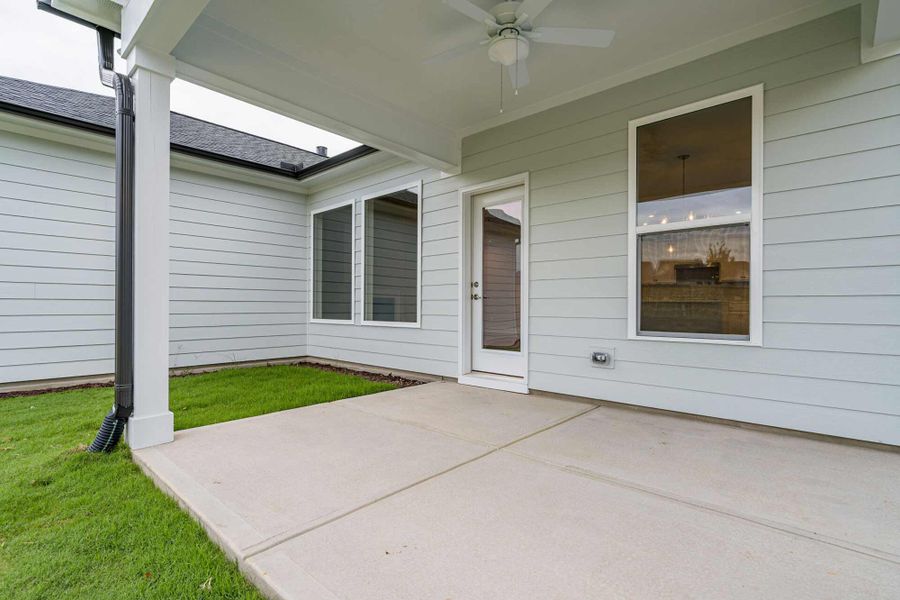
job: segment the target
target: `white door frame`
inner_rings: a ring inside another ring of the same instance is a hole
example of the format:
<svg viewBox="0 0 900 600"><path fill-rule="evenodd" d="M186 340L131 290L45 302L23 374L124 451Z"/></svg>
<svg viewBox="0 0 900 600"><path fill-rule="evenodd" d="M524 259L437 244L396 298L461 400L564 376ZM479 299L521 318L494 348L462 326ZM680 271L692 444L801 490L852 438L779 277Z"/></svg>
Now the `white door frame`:
<svg viewBox="0 0 900 600"><path fill-rule="evenodd" d="M529 366L529 305L528 300L530 293L529 262L530 230L529 173L525 172L505 178L461 188L459 192L459 223L460 227L459 244L460 267L459 272L458 379L460 383L523 393L528 393ZM504 376L472 373L472 320L470 296L471 292L471 267L473 232L472 199L474 195L523 185L522 212L521 272L521 350L524 363L524 376L520 378Z"/></svg>

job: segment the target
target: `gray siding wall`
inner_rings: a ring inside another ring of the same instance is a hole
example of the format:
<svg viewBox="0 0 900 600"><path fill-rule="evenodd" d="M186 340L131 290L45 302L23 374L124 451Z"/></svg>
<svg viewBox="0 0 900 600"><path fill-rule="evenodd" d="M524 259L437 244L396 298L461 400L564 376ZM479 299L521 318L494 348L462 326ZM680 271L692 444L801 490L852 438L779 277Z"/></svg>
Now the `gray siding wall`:
<svg viewBox="0 0 900 600"><path fill-rule="evenodd" d="M315 192L306 205L303 196L187 171L173 170L172 193L171 333L173 366L308 355L450 376L457 374L459 188L528 171L531 175L529 384L538 389L864 439L900 443L900 57L860 65L858 10L851 9L464 139L462 175L442 178L438 172L400 161ZM762 82L765 86L764 347L626 340L627 120ZM112 368L112 163L110 155L15 134L0 133L0 383L110 372ZM361 196L419 179L423 179L422 328L360 326ZM355 325L307 323L308 210L356 198ZM588 353L595 348L616 348L615 369L592 368Z"/></svg>
<svg viewBox="0 0 900 600"><path fill-rule="evenodd" d="M900 443L900 111L900 57L859 65L858 12L852 9L465 139L463 171L469 180L486 180L527 170L531 172L530 386L534 388L813 431ZM627 120L758 83L764 83L764 348L626 340ZM588 358L591 348L615 347L615 369L593 369Z"/></svg>
<svg viewBox="0 0 900 600"><path fill-rule="evenodd" d="M171 175L170 354L172 367L301 356L305 354L307 291L307 214L304 197L293 193L175 169Z"/></svg>
<svg viewBox="0 0 900 600"><path fill-rule="evenodd" d="M900 114L900 57L860 65L858 10L851 9L467 138L463 144L463 175L441 179L434 173L403 165L312 196L313 203L370 193L380 185L413 177L424 177L424 329L408 330L312 325L309 354L448 375L456 373L458 188L530 171L530 383L531 388L864 439L900 443ZM627 120L763 82L765 86L764 281L764 347L626 340ZM588 353L598 348L616 348L615 369L592 368Z"/></svg>
<svg viewBox="0 0 900 600"><path fill-rule="evenodd" d="M355 277L356 305L354 312L356 325L310 323L308 339L308 354L314 356L454 377L457 369L458 205L455 192L438 195L429 194L429 186L439 178L440 172L404 162L353 179L310 195L308 204L312 210L355 198L356 224L356 244ZM361 271L362 227L362 206L361 197L417 180L424 180L422 232L422 328L405 328L360 324L362 293Z"/></svg>
<svg viewBox="0 0 900 600"><path fill-rule="evenodd" d="M114 198L112 155L39 138L0 130L0 383L111 373L113 369ZM303 196L173 168L171 203L171 365L178 366L305 355L306 265L305 255L306 213Z"/></svg>

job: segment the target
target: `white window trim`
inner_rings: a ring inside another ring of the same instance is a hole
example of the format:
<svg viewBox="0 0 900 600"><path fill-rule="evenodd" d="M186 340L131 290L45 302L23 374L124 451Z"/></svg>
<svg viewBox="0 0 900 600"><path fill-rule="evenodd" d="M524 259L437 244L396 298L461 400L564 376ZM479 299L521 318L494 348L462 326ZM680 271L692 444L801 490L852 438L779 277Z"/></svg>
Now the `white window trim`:
<svg viewBox="0 0 900 600"><path fill-rule="evenodd" d="M359 312L361 325L368 326L410 328L421 328L422 298L422 231L423 209L423 181L421 179L380 189L376 192L364 195L360 198L361 220L361 262L360 266L361 276L361 300ZM415 187L418 195L417 212L417 260L416 273L417 277L416 290L417 295L416 304L416 322L400 322L369 320L365 320L366 300L365 268L366 264L366 227L365 218L367 201L398 191L407 190Z"/></svg>
<svg viewBox="0 0 900 600"><path fill-rule="evenodd" d="M356 302L356 206L355 197L311 210L309 218L309 255L308 259L309 269L309 293L308 310L310 323L323 324L354 325L356 312L355 308ZM351 268L351 317L347 319L323 319L314 317L315 281L314 263L315 233L315 215L348 205L351 205L351 255L352 259Z"/></svg>
<svg viewBox="0 0 900 600"><path fill-rule="evenodd" d="M628 296L627 315L628 339L637 340L722 344L727 345L762 346L763 326L762 315L763 293L763 237L762 233L763 199L763 83L629 121L628 128ZM722 217L696 222L679 222L663 225L637 226L637 160L636 131L640 126L740 99L752 97L752 109L751 210L749 216ZM711 337L701 334L641 335L638 331L638 291L637 238L638 234L699 228L734 223L750 223L750 339L732 339L725 337Z"/></svg>

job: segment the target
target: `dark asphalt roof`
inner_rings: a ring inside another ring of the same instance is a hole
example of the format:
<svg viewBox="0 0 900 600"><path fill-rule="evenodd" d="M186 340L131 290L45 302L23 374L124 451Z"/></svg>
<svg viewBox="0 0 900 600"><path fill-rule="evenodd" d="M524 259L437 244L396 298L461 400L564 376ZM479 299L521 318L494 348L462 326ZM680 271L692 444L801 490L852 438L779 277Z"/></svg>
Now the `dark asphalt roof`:
<svg viewBox="0 0 900 600"><path fill-rule="evenodd" d="M177 113L171 112L171 143L175 146L280 170L283 162L291 163L302 169L321 162L328 158L312 152ZM113 129L115 125L114 98L105 96L8 77L0 76L0 108L20 107L29 111L58 117L97 128Z"/></svg>

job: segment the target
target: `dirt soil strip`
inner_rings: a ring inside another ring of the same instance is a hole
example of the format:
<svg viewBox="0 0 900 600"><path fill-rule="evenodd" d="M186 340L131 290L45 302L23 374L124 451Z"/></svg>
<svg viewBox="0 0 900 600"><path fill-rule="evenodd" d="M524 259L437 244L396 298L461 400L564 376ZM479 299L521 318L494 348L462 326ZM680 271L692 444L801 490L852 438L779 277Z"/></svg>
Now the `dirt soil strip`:
<svg viewBox="0 0 900 600"><path fill-rule="evenodd" d="M378 373L358 370L319 363L309 362L296 362L285 366L302 366L314 368L319 370L339 373L361 377L370 381L391 383L399 388L418 385L426 382L394 375L390 373ZM0 392L0 399L11 397L21 397L41 395L46 393L61 392L84 389L113 387L113 382L105 383L94 382L73 385L38 389L4 392ZM208 373L213 371L202 371L193 373L180 373L171 377L186 377ZM235 366L223 368L249 368ZM258 367L267 365L254 365Z"/></svg>
<svg viewBox="0 0 900 600"><path fill-rule="evenodd" d="M362 371L348 368L313 362L300 362L296 363L292 363L292 366L309 366L320 370L358 376L371 381L390 383L398 387L408 387L425 383L425 381L417 380L399 376L391 373L378 373L366 371Z"/></svg>

